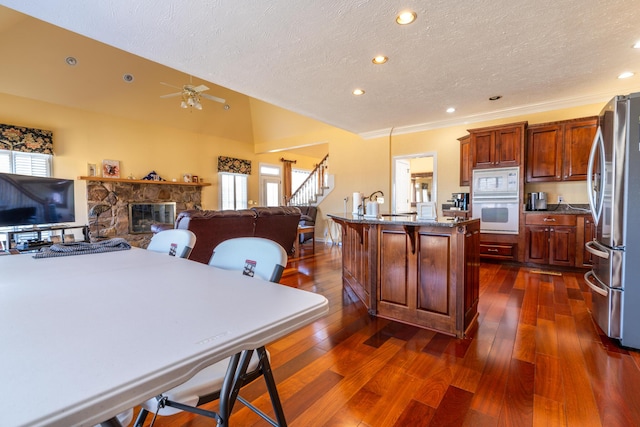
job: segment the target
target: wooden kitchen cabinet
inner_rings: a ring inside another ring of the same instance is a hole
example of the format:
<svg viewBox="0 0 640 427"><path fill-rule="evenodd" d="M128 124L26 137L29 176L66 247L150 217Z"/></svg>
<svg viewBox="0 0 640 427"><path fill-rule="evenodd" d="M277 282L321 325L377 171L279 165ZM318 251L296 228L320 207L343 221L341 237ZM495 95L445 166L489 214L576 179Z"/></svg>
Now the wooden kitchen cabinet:
<svg viewBox="0 0 640 427"><path fill-rule="evenodd" d="M520 166L523 153L526 121L507 125L482 128L469 130L471 138L471 148L472 168L486 168L501 167Z"/></svg>
<svg viewBox="0 0 640 427"><path fill-rule="evenodd" d="M459 138L460 144L460 186L469 186L471 178L472 170L471 147L470 135L466 135L466 136Z"/></svg>
<svg viewBox="0 0 640 427"><path fill-rule="evenodd" d="M596 228L595 224L590 213L586 215L580 215L577 217L576 254L576 266L581 267L590 268L593 264L593 255L585 249L585 244L595 238Z"/></svg>
<svg viewBox="0 0 640 427"><path fill-rule="evenodd" d="M527 130L526 182L540 182L563 181L586 180L588 159L590 150L597 128L597 117L592 117L542 124L530 125Z"/></svg>
<svg viewBox="0 0 640 427"><path fill-rule="evenodd" d="M576 246L576 215L548 214L525 214L526 252L525 261L531 263L571 267L575 266Z"/></svg>
<svg viewBox="0 0 640 427"><path fill-rule="evenodd" d="M587 169L590 151L597 130L598 122L597 116L573 121L565 122L563 152L563 180L567 181L576 180L587 180Z"/></svg>

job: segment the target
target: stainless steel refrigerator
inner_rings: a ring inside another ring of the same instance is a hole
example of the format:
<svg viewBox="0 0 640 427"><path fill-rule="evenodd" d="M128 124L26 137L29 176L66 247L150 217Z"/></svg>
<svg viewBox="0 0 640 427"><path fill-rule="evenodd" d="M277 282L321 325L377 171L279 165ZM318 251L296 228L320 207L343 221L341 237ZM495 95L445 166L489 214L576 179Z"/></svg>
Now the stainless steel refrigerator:
<svg viewBox="0 0 640 427"><path fill-rule="evenodd" d="M592 292L592 314L596 322L609 337L619 339L623 346L640 348L640 118L640 92L625 96L617 96L606 105L599 117L599 125L589 157L587 186L590 206L596 229L594 240L586 244L587 251L594 255L592 270L585 274L585 280Z"/></svg>

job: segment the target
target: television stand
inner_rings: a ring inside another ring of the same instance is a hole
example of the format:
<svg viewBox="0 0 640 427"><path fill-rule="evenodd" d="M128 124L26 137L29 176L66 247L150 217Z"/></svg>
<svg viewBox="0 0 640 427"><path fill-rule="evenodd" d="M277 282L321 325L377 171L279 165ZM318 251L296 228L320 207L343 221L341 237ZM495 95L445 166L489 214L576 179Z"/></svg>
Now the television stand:
<svg viewBox="0 0 640 427"><path fill-rule="evenodd" d="M74 237L74 233L69 231L80 229L82 231L83 241L89 241L89 229L87 225L53 225L51 226L38 226L21 229L17 231L7 231L4 246L4 250L15 249L23 252L38 250L42 247L51 245L55 243L61 243L69 241ZM43 234L48 233L48 239L43 238ZM20 238L22 236L25 238Z"/></svg>

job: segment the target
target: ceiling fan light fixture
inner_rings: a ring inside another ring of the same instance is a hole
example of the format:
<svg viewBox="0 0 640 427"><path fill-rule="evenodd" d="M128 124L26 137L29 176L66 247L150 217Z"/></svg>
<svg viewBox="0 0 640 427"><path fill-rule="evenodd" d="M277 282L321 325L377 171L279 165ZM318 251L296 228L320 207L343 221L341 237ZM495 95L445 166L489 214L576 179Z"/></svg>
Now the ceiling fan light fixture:
<svg viewBox="0 0 640 427"><path fill-rule="evenodd" d="M184 100L182 101L180 106L185 109L189 107L188 106L187 104Z"/></svg>

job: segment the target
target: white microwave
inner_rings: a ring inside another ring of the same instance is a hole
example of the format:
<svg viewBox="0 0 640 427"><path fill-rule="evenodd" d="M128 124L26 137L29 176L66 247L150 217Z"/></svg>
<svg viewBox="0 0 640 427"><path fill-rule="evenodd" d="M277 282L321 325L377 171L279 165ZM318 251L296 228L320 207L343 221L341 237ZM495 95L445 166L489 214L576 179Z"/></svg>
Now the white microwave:
<svg viewBox="0 0 640 427"><path fill-rule="evenodd" d="M511 168L473 169L472 196L472 202L488 200L494 201L509 200L518 201L519 193L519 167L509 167Z"/></svg>

